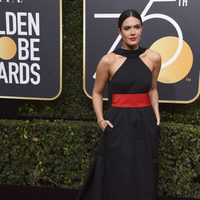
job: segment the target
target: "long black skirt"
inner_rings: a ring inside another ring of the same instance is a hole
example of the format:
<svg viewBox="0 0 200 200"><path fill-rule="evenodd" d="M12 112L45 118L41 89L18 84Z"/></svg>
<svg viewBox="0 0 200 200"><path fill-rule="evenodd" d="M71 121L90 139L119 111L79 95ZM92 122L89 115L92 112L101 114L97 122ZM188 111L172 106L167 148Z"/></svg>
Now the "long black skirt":
<svg viewBox="0 0 200 200"><path fill-rule="evenodd" d="M156 123L156 118L152 106L140 108L116 108L110 107L107 113L106 118L115 126L112 128L107 126L101 136L100 142L96 152L95 161L91 164L83 186L82 187L76 199L77 200L154 200L158 199L158 154L160 127Z"/></svg>

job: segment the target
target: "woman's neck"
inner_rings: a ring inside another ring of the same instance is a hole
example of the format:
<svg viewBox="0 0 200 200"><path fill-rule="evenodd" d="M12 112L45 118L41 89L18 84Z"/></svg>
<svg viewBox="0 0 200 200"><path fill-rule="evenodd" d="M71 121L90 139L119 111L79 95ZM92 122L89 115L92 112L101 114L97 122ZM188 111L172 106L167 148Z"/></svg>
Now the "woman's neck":
<svg viewBox="0 0 200 200"><path fill-rule="evenodd" d="M139 49L139 45L131 46L126 45L122 45L121 47L122 49L131 50L135 50Z"/></svg>

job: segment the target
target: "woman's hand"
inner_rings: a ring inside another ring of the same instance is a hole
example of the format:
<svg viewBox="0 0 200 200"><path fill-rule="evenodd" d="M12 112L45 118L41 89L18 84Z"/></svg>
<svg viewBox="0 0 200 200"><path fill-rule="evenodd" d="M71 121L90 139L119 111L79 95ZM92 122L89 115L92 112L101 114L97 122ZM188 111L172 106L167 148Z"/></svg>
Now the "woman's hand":
<svg viewBox="0 0 200 200"><path fill-rule="evenodd" d="M161 125L160 124L160 117L156 117L157 121L157 126Z"/></svg>
<svg viewBox="0 0 200 200"><path fill-rule="evenodd" d="M107 120L103 119L99 121L98 120L98 124L102 131L104 131L107 126L111 126L109 127L113 128L113 126L111 122Z"/></svg>

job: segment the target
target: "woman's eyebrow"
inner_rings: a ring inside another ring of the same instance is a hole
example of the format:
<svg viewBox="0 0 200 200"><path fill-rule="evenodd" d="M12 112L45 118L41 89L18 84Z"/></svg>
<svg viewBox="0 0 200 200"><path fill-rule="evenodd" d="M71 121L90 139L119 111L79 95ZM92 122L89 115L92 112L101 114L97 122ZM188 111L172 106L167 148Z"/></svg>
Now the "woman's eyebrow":
<svg viewBox="0 0 200 200"><path fill-rule="evenodd" d="M133 26L131 26L127 25L123 27L133 27L140 26L140 24L136 24Z"/></svg>

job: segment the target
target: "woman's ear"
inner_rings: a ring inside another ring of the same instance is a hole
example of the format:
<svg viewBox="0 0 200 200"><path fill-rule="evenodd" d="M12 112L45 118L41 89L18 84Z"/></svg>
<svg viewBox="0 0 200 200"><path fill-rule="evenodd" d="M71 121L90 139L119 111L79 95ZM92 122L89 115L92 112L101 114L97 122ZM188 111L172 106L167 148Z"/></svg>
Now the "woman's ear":
<svg viewBox="0 0 200 200"><path fill-rule="evenodd" d="M118 29L119 34L121 35L121 31L122 30Z"/></svg>

